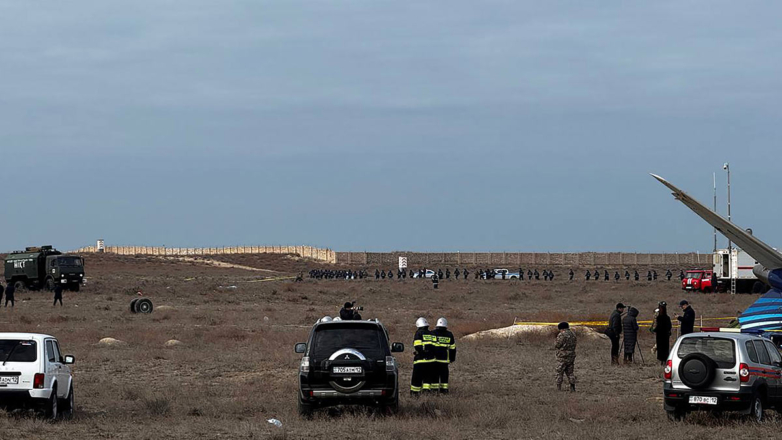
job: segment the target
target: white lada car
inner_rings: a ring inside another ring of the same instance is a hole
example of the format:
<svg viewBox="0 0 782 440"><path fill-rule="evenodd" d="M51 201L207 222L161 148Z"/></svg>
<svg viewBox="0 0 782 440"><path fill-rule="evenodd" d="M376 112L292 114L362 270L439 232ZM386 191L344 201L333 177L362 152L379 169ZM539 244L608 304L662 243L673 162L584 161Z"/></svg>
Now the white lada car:
<svg viewBox="0 0 782 440"><path fill-rule="evenodd" d="M42 410L47 418L54 419L61 417L68 418L73 415L74 405L73 379L69 365L74 363L74 357L69 355L65 356L61 354L59 343L55 337L43 334L25 333L0 333L0 405L7 408L30 408Z"/></svg>

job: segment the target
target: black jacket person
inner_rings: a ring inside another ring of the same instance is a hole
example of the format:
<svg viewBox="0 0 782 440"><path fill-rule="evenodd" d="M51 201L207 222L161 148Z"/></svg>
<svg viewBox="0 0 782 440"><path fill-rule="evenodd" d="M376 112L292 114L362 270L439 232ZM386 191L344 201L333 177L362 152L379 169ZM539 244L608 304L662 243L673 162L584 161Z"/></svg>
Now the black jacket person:
<svg viewBox="0 0 782 440"><path fill-rule="evenodd" d="M411 395L419 395L423 391L430 391L433 379L432 371L436 358L434 343L436 338L433 332L429 330L429 326L428 321L422 317L416 321L417 332L415 333L413 346L414 350L414 356L413 369L411 381Z"/></svg>
<svg viewBox="0 0 782 440"><path fill-rule="evenodd" d="M62 300L62 294L63 290L61 285L57 284L54 288L54 299L53 306L57 306L56 305L59 300L61 306L63 305Z"/></svg>
<svg viewBox="0 0 782 440"><path fill-rule="evenodd" d="M355 306L350 302L346 302L343 307L340 311L340 319L345 321L352 320L361 320L361 316L353 307Z"/></svg>
<svg viewBox="0 0 782 440"><path fill-rule="evenodd" d="M611 360L612 364L619 364L619 343L623 328L622 321L622 313L624 312L625 308L624 304L618 303L615 309L611 314L609 318L609 325L605 332L611 341Z"/></svg>
<svg viewBox="0 0 782 440"><path fill-rule="evenodd" d="M434 346L435 348L435 356L436 360L434 367L436 376L431 385L433 390L439 389L440 393L448 394L449 388L449 364L456 361L456 347L454 335L447 329L447 320L444 318L439 318L436 325L434 332L436 339Z"/></svg>
<svg viewBox="0 0 782 440"><path fill-rule="evenodd" d="M624 363L632 363L634 353L637 343L637 337L639 326L637 322L638 310L633 307L629 307L628 311L622 320L624 337L623 341L624 351Z"/></svg>
<svg viewBox="0 0 782 440"><path fill-rule="evenodd" d="M15 294L15 289L14 284L10 283L9 283L6 288L5 295L6 293L5 307L7 307L10 300L12 307L14 307L15 303L14 292Z"/></svg>
<svg viewBox="0 0 782 440"><path fill-rule="evenodd" d="M667 313L667 303L663 301L658 304L658 312L653 324L652 331L656 335L657 359L660 361L661 365L665 365L670 352L670 339L672 327L671 320Z"/></svg>
<svg viewBox="0 0 782 440"><path fill-rule="evenodd" d="M694 332L695 312L686 300L682 300L680 303L680 307L682 307L684 311L684 316L677 316L677 320L679 321L681 326L680 331L681 336Z"/></svg>

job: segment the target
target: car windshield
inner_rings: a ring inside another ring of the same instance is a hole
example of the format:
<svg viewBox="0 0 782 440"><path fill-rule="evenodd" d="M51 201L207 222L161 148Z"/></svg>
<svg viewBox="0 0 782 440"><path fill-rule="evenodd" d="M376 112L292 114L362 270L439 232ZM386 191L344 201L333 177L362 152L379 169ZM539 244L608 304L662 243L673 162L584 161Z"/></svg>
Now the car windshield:
<svg viewBox="0 0 782 440"><path fill-rule="evenodd" d="M77 257L58 257L57 260L59 266L74 267L80 267L82 266L82 262L81 258Z"/></svg>
<svg viewBox="0 0 782 440"><path fill-rule="evenodd" d="M381 332L376 325L336 324L329 324L331 325L320 326L315 332L310 353L311 358L321 360L328 359L333 353L341 349L350 348L357 350L367 357L375 358L385 356L384 351L384 346L382 342Z"/></svg>
<svg viewBox="0 0 782 440"><path fill-rule="evenodd" d="M688 272L687 274L687 278L690 279L701 279L703 275L703 272Z"/></svg>
<svg viewBox="0 0 782 440"><path fill-rule="evenodd" d="M691 354L696 353L704 354L710 358L717 364L718 368L733 368L736 362L735 347L734 341L730 339L707 337L690 337L682 340L679 347L677 354L679 358L683 358Z"/></svg>
<svg viewBox="0 0 782 440"><path fill-rule="evenodd" d="M35 362L37 359L37 350L35 341L27 340L0 340L0 363L7 360L7 362Z"/></svg>

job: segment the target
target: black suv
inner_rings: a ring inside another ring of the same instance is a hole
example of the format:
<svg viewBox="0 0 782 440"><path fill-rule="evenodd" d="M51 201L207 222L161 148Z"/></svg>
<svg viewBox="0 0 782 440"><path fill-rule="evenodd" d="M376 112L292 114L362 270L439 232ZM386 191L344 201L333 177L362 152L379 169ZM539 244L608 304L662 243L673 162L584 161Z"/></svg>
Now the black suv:
<svg viewBox="0 0 782 440"><path fill-rule="evenodd" d="M387 329L377 320L344 321L325 318L318 321L311 330L307 343L296 343L295 351L304 355L301 360L299 371L299 384L298 407L300 415L309 416L315 409L328 406L348 404L370 405L392 412L397 411L399 400L399 376L397 362L391 353L404 352L404 345L399 343L390 344Z"/></svg>

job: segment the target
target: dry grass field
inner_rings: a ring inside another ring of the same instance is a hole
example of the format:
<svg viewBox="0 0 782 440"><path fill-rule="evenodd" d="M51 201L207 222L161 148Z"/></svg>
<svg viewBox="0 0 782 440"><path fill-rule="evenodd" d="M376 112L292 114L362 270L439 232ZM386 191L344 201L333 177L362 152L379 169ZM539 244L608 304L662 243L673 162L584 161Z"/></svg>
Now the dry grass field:
<svg viewBox="0 0 782 440"><path fill-rule="evenodd" d="M48 292L18 292L16 308L0 309L0 331L46 332L57 336L65 352L77 356L74 368L77 414L71 422L48 423L26 414L0 414L0 438L140 439L199 438L380 438L403 439L454 438L502 439L509 438L651 439L668 438L776 438L782 423L776 416L759 426L733 416L698 415L681 424L668 423L661 402L661 369L653 363L651 335L643 325L641 333L646 365L609 366L609 341L581 339L577 359L578 393L555 392L553 336L458 342L458 363L452 366L451 393L447 398L431 397L412 401L406 392L412 365L411 347L415 318L447 316L457 337L476 331L510 325L515 320L563 320L606 319L618 300L641 310L640 319L649 319L659 299L673 305L684 297L676 282L584 282L581 276L572 283L560 272L555 282L443 281L436 292L427 281L263 281L262 277L292 274L315 266L309 262L278 256L237 256L223 261L275 271L265 273L157 258L90 255L85 261L90 283L79 293L65 292L65 308L52 308ZM402 372L401 412L395 416L381 416L358 410L319 413L313 420L301 420L296 413L298 355L293 352L294 343L306 340L309 327L319 316L334 315L345 300L356 300L365 307L364 317L379 317L388 327L393 340L406 343L406 352L399 355ZM747 295L687 294L699 316L731 316L757 298ZM156 309L152 315L131 315L127 305L140 291L155 302ZM125 345L106 347L96 343L107 336L124 341ZM271 418L282 420L282 429L266 423ZM164 344L172 338L184 344L168 348Z"/></svg>

